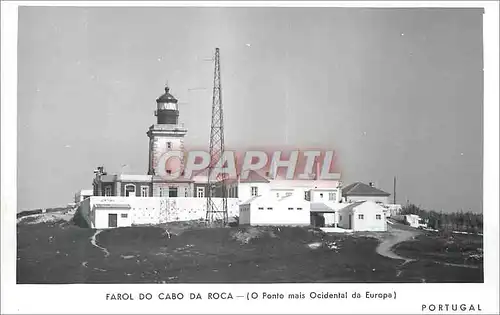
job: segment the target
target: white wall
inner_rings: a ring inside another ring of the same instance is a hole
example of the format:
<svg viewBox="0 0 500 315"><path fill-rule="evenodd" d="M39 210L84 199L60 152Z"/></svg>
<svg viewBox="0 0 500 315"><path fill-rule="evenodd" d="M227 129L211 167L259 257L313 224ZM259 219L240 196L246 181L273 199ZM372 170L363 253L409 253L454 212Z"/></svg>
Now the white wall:
<svg viewBox="0 0 500 315"><path fill-rule="evenodd" d="M335 226L338 220L337 217L337 213L335 212L331 212L333 213L323 213L323 216L325 220L325 226Z"/></svg>
<svg viewBox="0 0 500 315"><path fill-rule="evenodd" d="M165 198L153 197L121 197L121 202L129 202L132 208L131 211L131 225L152 225L161 223L165 221L166 210L164 202Z"/></svg>
<svg viewBox="0 0 500 315"><path fill-rule="evenodd" d="M244 204L246 205L240 205L239 208L239 225L249 225L250 223L250 205L248 204Z"/></svg>
<svg viewBox="0 0 500 315"><path fill-rule="evenodd" d="M164 132L161 136L157 130L154 137L152 145L153 145L150 163L153 169L154 169L159 162L162 155L169 151L182 151L184 147L184 141L183 136L179 136L184 132L179 132L179 135L175 135L167 136L168 132ZM171 147L169 150L166 142L171 142ZM176 170L172 170L173 173Z"/></svg>
<svg viewBox="0 0 500 315"><path fill-rule="evenodd" d="M337 191L338 190L333 188L331 189L311 189L310 194L311 202L337 202L338 195ZM333 193L333 198L331 201L330 197L330 193Z"/></svg>
<svg viewBox="0 0 500 315"><path fill-rule="evenodd" d="M271 187L270 191L270 195L273 196L278 199L283 197L287 196L288 193L290 195L297 194L299 193L292 188L290 189L272 189ZM304 194L300 195L303 196L304 196Z"/></svg>
<svg viewBox="0 0 500 315"><path fill-rule="evenodd" d="M258 195L264 196L269 194L270 192L270 187L269 183L239 183L238 188L238 199L240 203L245 202L254 196L251 195L251 187L257 187L258 193Z"/></svg>
<svg viewBox="0 0 500 315"><path fill-rule="evenodd" d="M175 198L166 198L166 206L167 212L165 222L185 221L202 219L206 219L207 202L207 198L185 197L179 197ZM234 198L227 198L228 217L234 217L239 215L238 199ZM222 203L222 198L212 198L213 202L220 208Z"/></svg>
<svg viewBox="0 0 500 315"><path fill-rule="evenodd" d="M317 196L313 197L311 192L311 200L316 197L316 200L328 201L328 193L325 192L333 191L337 192L336 200L334 202L340 201L340 197L338 194L338 180L288 180L276 179L270 181L270 187L272 192L283 190L292 190L294 194L303 198L304 198L306 191L315 190L323 190L324 197L320 200L319 195L321 193L317 193Z"/></svg>
<svg viewBox="0 0 500 315"><path fill-rule="evenodd" d="M282 200L277 200L270 197L266 198L262 197L255 200L250 203L250 225L257 226L270 226L289 225L293 226L297 225L304 226L310 225L310 203L299 198L293 198L289 197ZM246 205L242 205L240 208L240 218L241 218L241 207ZM267 210L270 206L273 210ZM288 208L293 208L293 210L288 210ZM240 224L246 224L241 222L241 219L240 220ZM260 208L265 208L262 210L258 209ZM297 208L301 208L301 210L297 210Z"/></svg>
<svg viewBox="0 0 500 315"><path fill-rule="evenodd" d="M361 204L354 208L352 220L353 224L352 230L356 231L387 231L387 225L383 207L373 202L369 201ZM364 218L359 220L359 214L362 214ZM376 215L380 215L380 219L376 219Z"/></svg>
<svg viewBox="0 0 500 315"><path fill-rule="evenodd" d="M150 197L107 197L95 196L84 200L80 205L80 210L84 218L89 224L90 228L106 228L108 225L108 219L107 215L110 213L122 213L120 209L105 209L109 212L101 212L103 209L94 209L94 204L128 204L132 208L127 212L129 221L123 221L123 225L128 222L129 225L151 225L169 222L205 219L207 206L205 198L183 197L172 198ZM235 198L227 198L228 210L228 217L234 217L239 215L238 200ZM217 205L222 203L222 198L212 198Z"/></svg>

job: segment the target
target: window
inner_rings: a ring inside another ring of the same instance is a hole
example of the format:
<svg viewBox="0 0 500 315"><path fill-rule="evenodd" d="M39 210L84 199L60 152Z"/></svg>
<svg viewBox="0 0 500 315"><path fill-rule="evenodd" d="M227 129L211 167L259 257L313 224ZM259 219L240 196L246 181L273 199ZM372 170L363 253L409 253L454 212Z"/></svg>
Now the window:
<svg viewBox="0 0 500 315"><path fill-rule="evenodd" d="M251 196L257 196L258 194L258 187L253 186L252 188L251 186Z"/></svg>
<svg viewBox="0 0 500 315"><path fill-rule="evenodd" d="M278 193L276 193L276 197L279 198L280 196L280 194Z"/></svg>
<svg viewBox="0 0 500 315"><path fill-rule="evenodd" d="M166 170L166 173L169 175L171 175L171 170Z"/></svg>
<svg viewBox="0 0 500 315"><path fill-rule="evenodd" d="M305 200L309 200L310 198L309 197L309 193L310 192L306 191L304 193L304 198Z"/></svg>
<svg viewBox="0 0 500 315"><path fill-rule="evenodd" d="M185 197L188 197L188 190L189 189L185 188Z"/></svg>
<svg viewBox="0 0 500 315"><path fill-rule="evenodd" d="M377 214L376 217L377 220L381 220L381 215L379 214Z"/></svg>
<svg viewBox="0 0 500 315"><path fill-rule="evenodd" d="M147 186L141 186L141 197L148 197L149 195L149 187Z"/></svg>
<svg viewBox="0 0 500 315"><path fill-rule="evenodd" d="M364 219L364 215L363 214L359 214L358 217L358 219Z"/></svg>
<svg viewBox="0 0 500 315"><path fill-rule="evenodd" d="M169 197L177 197L178 195L178 188L176 187L169 187Z"/></svg>
<svg viewBox="0 0 500 315"><path fill-rule="evenodd" d="M125 196L128 197L135 197L136 193L135 189L135 185L131 184L127 184L126 186L125 184Z"/></svg>
<svg viewBox="0 0 500 315"><path fill-rule="evenodd" d="M264 207L259 207L258 210L264 210Z"/></svg>
<svg viewBox="0 0 500 315"><path fill-rule="evenodd" d="M112 186L106 186L105 189L105 196L112 196L111 187Z"/></svg>
<svg viewBox="0 0 500 315"><path fill-rule="evenodd" d="M323 198L323 193L320 193L320 198Z"/></svg>
<svg viewBox="0 0 500 315"><path fill-rule="evenodd" d="M293 194L290 192L286 192L285 196L286 194L286 196L290 196Z"/></svg>
<svg viewBox="0 0 500 315"><path fill-rule="evenodd" d="M300 207L298 207L297 210L299 210L299 211L303 209Z"/></svg>
<svg viewBox="0 0 500 315"><path fill-rule="evenodd" d="M204 198L205 196L205 187L197 187L197 197L200 198Z"/></svg>
<svg viewBox="0 0 500 315"><path fill-rule="evenodd" d="M293 207L289 207L288 210L293 210Z"/></svg>
<svg viewBox="0 0 500 315"><path fill-rule="evenodd" d="M342 215L339 216L339 221L342 221Z"/></svg>
<svg viewBox="0 0 500 315"><path fill-rule="evenodd" d="M167 149L171 149L172 147L172 143L171 142L167 142Z"/></svg>
<svg viewBox="0 0 500 315"><path fill-rule="evenodd" d="M335 198L336 196L335 197L336 194L334 192L330 192L329 195L329 200L333 201L333 200L337 199Z"/></svg>
<svg viewBox="0 0 500 315"><path fill-rule="evenodd" d="M273 210L273 208L272 207L268 207L267 210Z"/></svg>
<svg viewBox="0 0 500 315"><path fill-rule="evenodd" d="M128 214L121 214L121 218L127 218L128 216Z"/></svg>

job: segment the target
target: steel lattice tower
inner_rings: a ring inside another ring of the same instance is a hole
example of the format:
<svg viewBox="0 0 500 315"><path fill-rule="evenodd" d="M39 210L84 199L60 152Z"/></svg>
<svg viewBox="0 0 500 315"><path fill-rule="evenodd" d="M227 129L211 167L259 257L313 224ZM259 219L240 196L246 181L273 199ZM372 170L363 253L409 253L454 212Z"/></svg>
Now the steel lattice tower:
<svg viewBox="0 0 500 315"><path fill-rule="evenodd" d="M212 104L212 114L209 151L210 155L210 163L208 168L207 205L206 220L208 224L218 223L225 226L228 222L227 197L227 191L224 177L213 178L213 172L224 153L224 134L223 113L220 62L219 48L215 48L215 53L214 82ZM219 191L221 202L215 202L213 198Z"/></svg>

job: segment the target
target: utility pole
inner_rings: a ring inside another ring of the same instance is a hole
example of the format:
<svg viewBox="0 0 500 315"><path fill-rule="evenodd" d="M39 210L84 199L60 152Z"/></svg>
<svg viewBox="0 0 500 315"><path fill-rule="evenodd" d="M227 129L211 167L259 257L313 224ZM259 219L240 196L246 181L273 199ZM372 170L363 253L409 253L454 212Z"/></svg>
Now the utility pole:
<svg viewBox="0 0 500 315"><path fill-rule="evenodd" d="M219 48L216 47L214 61L214 80L212 106L212 112L211 127L209 151L210 155L210 163L208 167L207 204L206 220L208 224L218 223L224 226L228 223L227 196L227 191L224 176L220 177L214 178L213 173L224 153L224 130L223 117L222 94L221 82L220 63ZM214 199L218 190L221 194L221 204L216 205ZM220 165L221 169L224 166Z"/></svg>
<svg viewBox="0 0 500 315"><path fill-rule="evenodd" d="M396 176L394 176L393 189L393 204L396 204Z"/></svg>

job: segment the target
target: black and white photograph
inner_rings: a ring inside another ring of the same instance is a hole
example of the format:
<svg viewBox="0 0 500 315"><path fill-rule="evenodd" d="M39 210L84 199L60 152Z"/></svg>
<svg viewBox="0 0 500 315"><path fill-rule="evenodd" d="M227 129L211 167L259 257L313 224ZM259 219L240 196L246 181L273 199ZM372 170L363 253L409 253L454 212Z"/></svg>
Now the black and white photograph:
<svg viewBox="0 0 500 315"><path fill-rule="evenodd" d="M109 303L118 303L121 311L147 309L147 303L208 303L198 311L207 313L211 303L272 303L309 303L309 312L345 312L353 304L366 303L377 309L355 308L353 312L391 312L390 300L415 299L407 285L418 285L418 290L440 292L440 286L476 292L467 298L430 299L405 302L410 313L485 313L498 311L498 85L494 87L493 104L487 99L485 90L498 80L498 67L493 72L493 81L486 79L485 56L492 56L498 66L498 48L485 43L487 11L484 4L404 7L364 5L356 5L288 6L167 4L102 5L71 3L67 5L17 5L14 59L6 60L2 39L2 67L6 61L15 73L8 91L15 102L4 101L4 73L2 69L2 116L10 107L9 130L2 117L2 174L3 187L8 184L12 193L2 192L2 229L11 225L12 235L2 234L2 247L12 247L9 253L11 285L38 295L35 285L60 292L72 285L86 284L78 296L101 284L112 285L93 295L109 312L116 312ZM32 307L15 305L10 312L31 312ZM480 287L496 298L479 301L481 291ZM132 292L119 288L154 285ZM245 307L209 312L245 311ZM341 302L343 309L330 309Z"/></svg>

